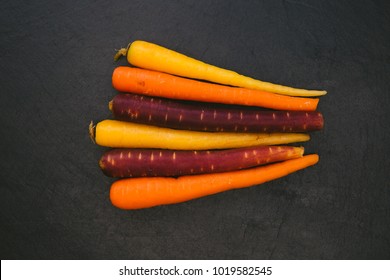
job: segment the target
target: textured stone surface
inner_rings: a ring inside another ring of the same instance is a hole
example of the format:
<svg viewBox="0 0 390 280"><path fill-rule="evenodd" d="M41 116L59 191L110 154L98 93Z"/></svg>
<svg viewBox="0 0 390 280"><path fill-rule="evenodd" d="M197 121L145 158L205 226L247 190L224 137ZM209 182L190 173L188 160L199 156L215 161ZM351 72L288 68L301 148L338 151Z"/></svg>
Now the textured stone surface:
<svg viewBox="0 0 390 280"><path fill-rule="evenodd" d="M390 100L390 4L385 1L116 1L18 1L3 1L0 13L0 84L1 148L0 221L0 255L2 259L289 259L389 259L390 253L389 116ZM118 210L111 206L108 196L111 179L104 176L98 168L98 160L105 149L92 144L88 135L88 124L111 116L107 107L108 101L116 94L111 85L111 73L116 65L126 65L125 59L115 64L112 60L114 50L137 38L157 43L222 67L226 67L256 78L296 87L326 89L329 94L322 98L318 108L325 115L324 131L312 133L312 140L304 145L308 153L320 153L320 162L316 166L258 187L229 192L181 204L130 212Z"/></svg>

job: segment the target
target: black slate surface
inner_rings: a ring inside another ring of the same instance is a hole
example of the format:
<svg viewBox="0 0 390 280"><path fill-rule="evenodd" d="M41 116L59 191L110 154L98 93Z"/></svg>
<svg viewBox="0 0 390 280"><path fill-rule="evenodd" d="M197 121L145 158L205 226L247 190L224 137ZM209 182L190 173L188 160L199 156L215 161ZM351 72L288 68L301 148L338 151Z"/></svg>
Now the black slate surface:
<svg viewBox="0 0 390 280"><path fill-rule="evenodd" d="M0 86L1 143L0 232L0 255L2 259L364 259L388 259L390 255L389 111L390 37L390 6L388 1L306 1L302 0L268 1L111 1L17 1L3 1L0 11ZM320 100L319 108L326 120L324 131L312 133L312 140L304 145L308 153L319 153L321 160L316 166L258 187L228 192L180 204L130 212L116 209L110 203L108 196L111 179L104 176L96 163L105 149L92 144L87 133L88 123L110 117L106 103L116 94L111 85L111 73L117 65L126 65L125 59L116 64L112 60L114 50L136 39L154 42L222 67L228 68L259 79L298 87L326 89L329 93Z"/></svg>

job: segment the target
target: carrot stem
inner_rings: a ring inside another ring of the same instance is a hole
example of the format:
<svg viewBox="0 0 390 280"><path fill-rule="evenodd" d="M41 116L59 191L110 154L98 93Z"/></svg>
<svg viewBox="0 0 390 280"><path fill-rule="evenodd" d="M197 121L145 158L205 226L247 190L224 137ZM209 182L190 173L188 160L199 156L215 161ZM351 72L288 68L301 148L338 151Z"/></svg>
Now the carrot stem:
<svg viewBox="0 0 390 280"><path fill-rule="evenodd" d="M113 183L110 190L110 199L113 205L122 209L139 209L152 207L160 205L179 203L234 189L244 188L264 183L271 180L277 179L317 163L319 159L318 155L312 154L296 159L289 160L264 166L243 170L220 173L185 176L180 177L176 179L163 177L122 179Z"/></svg>
<svg viewBox="0 0 390 280"><path fill-rule="evenodd" d="M90 138L94 144L95 142L96 144L95 139L95 130L96 126L92 123L94 122L92 120L89 125L89 134Z"/></svg>
<svg viewBox="0 0 390 280"><path fill-rule="evenodd" d="M129 45L125 48L122 48L118 50L117 51L114 57L114 61L120 60L119 59L123 56L127 56L128 50L130 46L130 44L127 44Z"/></svg>

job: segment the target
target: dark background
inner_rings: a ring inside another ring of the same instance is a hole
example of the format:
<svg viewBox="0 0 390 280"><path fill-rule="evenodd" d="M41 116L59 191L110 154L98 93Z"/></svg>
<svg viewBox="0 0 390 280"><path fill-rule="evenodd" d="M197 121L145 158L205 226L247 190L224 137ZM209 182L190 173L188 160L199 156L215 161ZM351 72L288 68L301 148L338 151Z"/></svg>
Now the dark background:
<svg viewBox="0 0 390 280"><path fill-rule="evenodd" d="M0 16L0 86L1 137L0 254L2 259L321 259L388 259L390 255L390 227L389 138L390 10L390 1L307 1L301 0L237 1L27 1L2 1ZM88 125L91 120L97 121L111 117L106 104L116 94L111 85L111 75L114 67L128 63L124 59L117 63L112 62L115 50L136 39L151 41L219 66L225 67L259 79L297 87L328 90L328 95L322 97L318 108L324 115L326 123L323 131L312 133L312 140L304 145L308 153L318 153L321 161L315 166L258 187L228 192L180 204L135 211L124 211L114 208L109 201L109 186L113 180L104 176L98 168L97 162L105 148L93 145L88 136Z"/></svg>

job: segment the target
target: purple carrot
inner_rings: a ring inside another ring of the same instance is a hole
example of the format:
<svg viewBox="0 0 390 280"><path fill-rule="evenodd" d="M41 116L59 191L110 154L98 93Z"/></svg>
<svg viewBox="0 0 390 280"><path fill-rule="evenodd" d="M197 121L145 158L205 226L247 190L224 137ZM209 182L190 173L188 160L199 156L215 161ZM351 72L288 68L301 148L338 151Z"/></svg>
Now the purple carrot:
<svg viewBox="0 0 390 280"><path fill-rule="evenodd" d="M321 113L312 111L308 112L300 111L273 111L248 107L241 107L209 103L204 103L186 102L146 96L131 94L118 94L109 104L110 109L116 119L177 129L195 130L199 131L250 132L305 132L323 129L323 117Z"/></svg>
<svg viewBox="0 0 390 280"><path fill-rule="evenodd" d="M106 152L101 158L98 165L107 176L120 178L127 177L177 176L232 171L284 160L300 157L304 154L304 147L280 146L258 146L223 150L201 151L166 150L152 149L113 149Z"/></svg>

